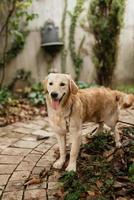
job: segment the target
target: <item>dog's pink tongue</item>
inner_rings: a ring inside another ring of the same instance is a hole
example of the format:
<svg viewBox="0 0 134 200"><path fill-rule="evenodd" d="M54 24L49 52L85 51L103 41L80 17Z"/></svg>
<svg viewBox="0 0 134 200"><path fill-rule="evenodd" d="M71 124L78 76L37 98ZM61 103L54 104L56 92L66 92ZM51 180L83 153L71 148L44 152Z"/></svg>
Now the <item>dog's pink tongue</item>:
<svg viewBox="0 0 134 200"><path fill-rule="evenodd" d="M55 109L57 109L59 105L59 101L58 100L56 101L57 100L52 100L52 105L53 109L57 110Z"/></svg>

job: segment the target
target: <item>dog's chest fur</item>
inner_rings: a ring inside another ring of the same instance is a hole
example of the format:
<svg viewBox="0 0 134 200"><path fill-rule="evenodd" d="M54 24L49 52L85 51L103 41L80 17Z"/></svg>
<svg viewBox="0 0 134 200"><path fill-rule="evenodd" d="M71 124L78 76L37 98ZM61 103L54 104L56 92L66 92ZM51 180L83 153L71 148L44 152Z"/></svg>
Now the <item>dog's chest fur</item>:
<svg viewBox="0 0 134 200"><path fill-rule="evenodd" d="M70 118L70 111L61 111L60 109L58 110L54 110L50 107L48 107L48 110L49 122L51 126L54 130L55 132L62 133L66 133L68 130Z"/></svg>

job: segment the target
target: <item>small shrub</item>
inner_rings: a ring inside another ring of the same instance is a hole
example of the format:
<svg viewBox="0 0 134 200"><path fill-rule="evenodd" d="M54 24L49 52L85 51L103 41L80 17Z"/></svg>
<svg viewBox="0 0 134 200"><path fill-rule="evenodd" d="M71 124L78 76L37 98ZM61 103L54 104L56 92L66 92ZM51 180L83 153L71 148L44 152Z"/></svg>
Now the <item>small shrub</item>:
<svg viewBox="0 0 134 200"><path fill-rule="evenodd" d="M39 83L33 85L31 89L31 91L28 95L28 97L32 104L37 105L43 105L45 102L45 97L43 85L39 82Z"/></svg>
<svg viewBox="0 0 134 200"><path fill-rule="evenodd" d="M89 13L88 17L91 30L93 32L95 40L95 43L93 48L94 56L93 60L96 68L97 74L97 80L98 84L107 86L111 84L113 72L116 64L116 60L118 47L118 40L120 32L123 22L124 11L125 5L125 0L92 0L90 5L89 8Z"/></svg>
<svg viewBox="0 0 134 200"><path fill-rule="evenodd" d="M8 102L9 98L11 98L11 94L7 88L4 88L0 90L0 104L4 104Z"/></svg>

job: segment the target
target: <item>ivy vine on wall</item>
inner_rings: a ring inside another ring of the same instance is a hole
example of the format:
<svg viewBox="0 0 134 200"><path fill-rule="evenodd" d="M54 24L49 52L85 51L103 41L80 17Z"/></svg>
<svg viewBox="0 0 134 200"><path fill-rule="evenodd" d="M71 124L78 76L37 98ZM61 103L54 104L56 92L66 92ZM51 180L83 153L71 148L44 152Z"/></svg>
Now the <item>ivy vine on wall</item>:
<svg viewBox="0 0 134 200"><path fill-rule="evenodd" d="M26 37L28 33L28 23L32 20L37 16L37 14L28 12L28 8L32 5L32 0L23 1L21 0L13 0L9 1L7 0L3 0L5 1L0 1L0 41L2 45L1 44L0 57L0 69L1 75L0 86L1 86L4 80L5 74L5 67L10 60L17 56L24 46Z"/></svg>
<svg viewBox="0 0 134 200"><path fill-rule="evenodd" d="M90 27L94 35L95 39L95 43L93 49L94 56L93 59L96 68L97 76L97 81L100 85L104 85L107 86L111 84L114 70L116 63L117 54L118 48L118 41L121 28L123 23L123 19L125 6L125 0L92 0L89 6L88 20L89 20Z"/></svg>
<svg viewBox="0 0 134 200"><path fill-rule="evenodd" d="M70 13L71 19L71 21L69 33L69 47L72 61L75 68L75 73L76 77L75 80L78 81L80 74L83 62L83 60L80 54L80 49L84 42L84 37L82 40L80 44L80 46L78 52L76 51L75 38L76 27L78 18L83 10L83 8L84 0L77 0L76 3L74 10L74 11L71 15Z"/></svg>
<svg viewBox="0 0 134 200"><path fill-rule="evenodd" d="M67 7L68 3L67 5L67 0L64 0L64 6L62 20L61 24L62 34L62 41L64 45L62 50L61 57L61 69L62 73L65 73L66 69L66 59L67 55L66 44L65 45L66 41L65 43L66 35L65 25L67 12Z"/></svg>

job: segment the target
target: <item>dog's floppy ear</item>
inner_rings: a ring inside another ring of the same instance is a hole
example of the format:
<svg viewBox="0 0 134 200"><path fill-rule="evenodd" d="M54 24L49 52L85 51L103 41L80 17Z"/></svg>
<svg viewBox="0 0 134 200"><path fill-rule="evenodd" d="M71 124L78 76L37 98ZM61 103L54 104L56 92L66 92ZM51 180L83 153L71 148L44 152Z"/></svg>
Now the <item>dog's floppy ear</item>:
<svg viewBox="0 0 134 200"><path fill-rule="evenodd" d="M74 81L70 78L69 82L70 80L70 92L75 95L75 93L76 95L78 91L78 87Z"/></svg>
<svg viewBox="0 0 134 200"><path fill-rule="evenodd" d="M42 82L44 88L45 94L47 91L47 87L48 75Z"/></svg>

